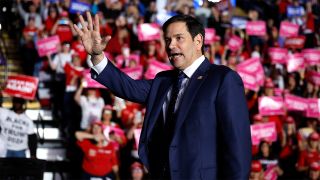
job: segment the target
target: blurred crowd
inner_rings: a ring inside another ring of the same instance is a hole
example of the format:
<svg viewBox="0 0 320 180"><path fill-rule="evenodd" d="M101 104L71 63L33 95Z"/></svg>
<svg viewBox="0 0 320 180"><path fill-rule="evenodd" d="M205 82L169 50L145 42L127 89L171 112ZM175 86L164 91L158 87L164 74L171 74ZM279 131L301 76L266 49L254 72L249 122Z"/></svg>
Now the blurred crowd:
<svg viewBox="0 0 320 180"><path fill-rule="evenodd" d="M262 97L283 97L288 94L303 98L316 99L320 98L319 81L308 78L309 72L320 73L320 60L316 63L306 65L302 68L288 71L285 64L272 62L269 51L270 48L287 48L289 56L299 53L306 49L320 50L320 0L239 0L232 3L226 0L215 3L210 1L174 0L161 1L155 0L77 0L89 5L91 14L98 14L100 18L100 32L102 36L112 36L105 50L107 58L122 69L142 67L142 78L150 78L144 75L154 61L170 66L162 38L148 41L138 41L138 25L145 23L156 23L161 26L164 17L176 14L184 14L194 16L207 28L214 28L215 32L213 40L205 45L205 56L214 64L225 65L237 71L237 66L250 58L258 58L263 68L265 79L258 89L245 88L250 116L251 125L274 123L276 139L262 138L252 146L252 166L250 179L320 179L319 115L311 117L302 111L286 109L282 114L261 114L258 100ZM49 99L39 93L37 97L43 107L49 107L53 109L54 118L59 120L61 134L68 139L70 148L67 155L70 160L81 165L84 178L95 177L107 177L113 179L143 179L148 177L147 171L140 162L137 151L137 145L145 111L144 106L120 98L113 94L106 88L89 87L82 73L90 67L90 58L85 51L72 25L79 24L78 13L70 12L71 0L16 0L15 4L21 19L21 44L24 74L38 77L41 85L50 87ZM59 52L40 57L37 50L37 40L56 35L60 38ZM298 35L304 39L304 44L297 46L288 44L289 37L280 36L280 24L285 21L299 26ZM248 35L244 23L262 21L266 23L266 33L262 35ZM238 49L230 48L230 41L235 35L243 41Z"/></svg>

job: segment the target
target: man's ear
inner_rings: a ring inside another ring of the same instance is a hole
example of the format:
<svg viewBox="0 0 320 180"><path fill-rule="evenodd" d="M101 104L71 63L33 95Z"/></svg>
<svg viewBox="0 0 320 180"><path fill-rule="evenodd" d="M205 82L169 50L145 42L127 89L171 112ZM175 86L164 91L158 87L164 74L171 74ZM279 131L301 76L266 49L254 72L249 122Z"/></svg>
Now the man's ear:
<svg viewBox="0 0 320 180"><path fill-rule="evenodd" d="M204 40L202 35L200 33L198 34L194 37L194 39L196 46L197 50L200 50L200 52L203 44L203 42Z"/></svg>

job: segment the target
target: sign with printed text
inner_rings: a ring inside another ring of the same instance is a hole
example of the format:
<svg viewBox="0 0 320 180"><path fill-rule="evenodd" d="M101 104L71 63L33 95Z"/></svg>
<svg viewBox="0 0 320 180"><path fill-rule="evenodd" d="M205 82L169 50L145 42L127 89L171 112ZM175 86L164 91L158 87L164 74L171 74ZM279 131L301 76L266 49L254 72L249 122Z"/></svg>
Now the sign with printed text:
<svg viewBox="0 0 320 180"><path fill-rule="evenodd" d="M305 112L306 117L313 118L319 118L320 116L320 99L314 98L310 98L306 101L308 101L308 107L306 113Z"/></svg>
<svg viewBox="0 0 320 180"><path fill-rule="evenodd" d="M213 28L205 28L205 44L212 44L215 40L215 29Z"/></svg>
<svg viewBox="0 0 320 180"><path fill-rule="evenodd" d="M253 146L254 145L259 145L261 139L264 139L268 141L273 142L277 140L277 138L276 127L275 122L267 122L269 123L264 123L254 124L250 126L251 132L251 137Z"/></svg>
<svg viewBox="0 0 320 180"><path fill-rule="evenodd" d="M305 61L308 65L312 65L310 66L316 65L320 63L320 49L304 49L302 52L303 58L304 56Z"/></svg>
<svg viewBox="0 0 320 180"><path fill-rule="evenodd" d="M242 38L239 37L234 35L234 36L231 37L228 42L228 46L231 51L236 51L240 49L243 43L243 42Z"/></svg>
<svg viewBox="0 0 320 180"><path fill-rule="evenodd" d="M106 87L102 85L93 79L91 77L90 69L87 69L83 71L83 76L84 80L83 84L82 84L84 88L106 88Z"/></svg>
<svg viewBox="0 0 320 180"><path fill-rule="evenodd" d="M37 91L38 83L39 82L38 78L32 76L20 75L12 75L8 77L7 83L5 88L2 92L11 96L18 97L26 99L33 100Z"/></svg>
<svg viewBox="0 0 320 180"><path fill-rule="evenodd" d="M146 79L153 79L156 75L158 73L162 71L169 70L173 68L172 66L155 60L151 60L147 70L144 75Z"/></svg>
<svg viewBox="0 0 320 180"><path fill-rule="evenodd" d="M259 58L252 58L247 60L246 60L237 65L237 71L241 69L241 71L245 71L250 73L254 73L256 78L257 83L261 86L264 84L265 75L264 72L262 65Z"/></svg>
<svg viewBox="0 0 320 180"><path fill-rule="evenodd" d="M295 53L297 54L288 55L287 58L287 70L289 73L300 70L305 68L304 59L301 53Z"/></svg>
<svg viewBox="0 0 320 180"><path fill-rule="evenodd" d="M146 23L142 24L139 24L138 27L137 32L138 30L138 37L139 41L143 41L158 40L161 38L160 31L160 26L158 24L154 23Z"/></svg>
<svg viewBox="0 0 320 180"><path fill-rule="evenodd" d="M304 47L305 41L306 40L305 36L297 36L295 37L290 37L286 38L285 42L285 46L286 48L301 49Z"/></svg>
<svg viewBox="0 0 320 180"><path fill-rule="evenodd" d="M259 89L259 84L257 82L256 77L254 73L247 72L241 69L237 69L237 72L241 78L243 82L245 88L250 90L255 91L257 92Z"/></svg>
<svg viewBox="0 0 320 180"><path fill-rule="evenodd" d="M141 79L143 74L143 68L140 64L139 66L132 68L124 68L120 70L122 71L127 74L127 75L133 79L138 80L136 79Z"/></svg>
<svg viewBox="0 0 320 180"><path fill-rule="evenodd" d="M298 35L299 29L299 25L292 23L291 23L287 21L283 21L282 23L281 21L280 30L280 36L285 37L293 37Z"/></svg>
<svg viewBox="0 0 320 180"><path fill-rule="evenodd" d="M285 64L286 62L286 58L288 54L288 50L285 48L269 48L268 51L269 56L273 64L279 63L280 64Z"/></svg>
<svg viewBox="0 0 320 180"><path fill-rule="evenodd" d="M259 114L264 115L262 116L279 115L284 115L285 113L284 109L284 105L283 98L282 97L272 96L274 97L264 96L259 98L258 103Z"/></svg>
<svg viewBox="0 0 320 180"><path fill-rule="evenodd" d="M72 0L69 8L69 12L73 14L79 13L81 14L85 12L85 11L89 11L91 7L91 5L87 3L78 1L77 0L73 0L73 2Z"/></svg>
<svg viewBox="0 0 320 180"><path fill-rule="evenodd" d="M36 42L37 46L37 50L40 57L41 57L55 53L59 52L58 51L58 47L60 46L60 40L58 36L57 35L46 38L42 39L41 39Z"/></svg>
<svg viewBox="0 0 320 180"><path fill-rule="evenodd" d="M286 94L285 97L285 103L287 110L298 111L306 111L308 108L308 103L307 99L297 96L292 95L290 94Z"/></svg>
<svg viewBox="0 0 320 180"><path fill-rule="evenodd" d="M266 25L265 21L249 21L248 23L247 21L246 28L246 32L248 35L257 36L265 36L266 34Z"/></svg>
<svg viewBox="0 0 320 180"><path fill-rule="evenodd" d="M320 73L316 71L308 71L306 75L307 80L313 83L314 84L319 86L320 84Z"/></svg>

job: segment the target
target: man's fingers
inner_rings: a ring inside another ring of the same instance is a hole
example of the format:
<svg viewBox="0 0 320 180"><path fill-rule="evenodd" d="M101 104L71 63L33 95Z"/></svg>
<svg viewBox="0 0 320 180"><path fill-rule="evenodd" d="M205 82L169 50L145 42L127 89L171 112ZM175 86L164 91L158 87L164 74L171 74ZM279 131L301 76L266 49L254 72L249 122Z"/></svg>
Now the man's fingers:
<svg viewBox="0 0 320 180"><path fill-rule="evenodd" d="M94 30L97 32L101 31L100 30L99 23L99 16L96 14L94 18Z"/></svg>
<svg viewBox="0 0 320 180"><path fill-rule="evenodd" d="M104 49L108 43L111 38L111 36L106 36L108 37L105 37L102 39L101 44L103 48Z"/></svg>
<svg viewBox="0 0 320 180"><path fill-rule="evenodd" d="M80 15L79 18L80 22L82 26L82 28L84 31L84 32L88 31L87 26L84 20L82 15Z"/></svg>
<svg viewBox="0 0 320 180"><path fill-rule="evenodd" d="M73 24L74 28L75 29L77 33L80 37L84 35L84 34L80 28L75 24Z"/></svg>
<svg viewBox="0 0 320 180"><path fill-rule="evenodd" d="M90 31L94 30L93 29L93 24L91 15L89 11L86 12L87 17L88 25Z"/></svg>

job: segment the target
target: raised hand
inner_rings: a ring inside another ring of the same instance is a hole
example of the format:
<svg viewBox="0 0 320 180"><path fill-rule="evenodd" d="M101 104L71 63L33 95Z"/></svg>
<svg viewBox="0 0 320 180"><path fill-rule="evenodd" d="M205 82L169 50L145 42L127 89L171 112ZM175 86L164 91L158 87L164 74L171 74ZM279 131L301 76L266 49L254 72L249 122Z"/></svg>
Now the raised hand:
<svg viewBox="0 0 320 180"><path fill-rule="evenodd" d="M92 18L90 12L86 12L88 24L87 26L85 22L82 15L79 16L80 22L82 26L81 30L77 25L73 25L77 33L80 37L86 51L86 52L92 56L92 63L95 65L99 63L103 58L104 56L103 51L111 37L110 36L103 38L101 36L99 30L100 30L99 23L99 16L95 14L94 21L93 23Z"/></svg>

